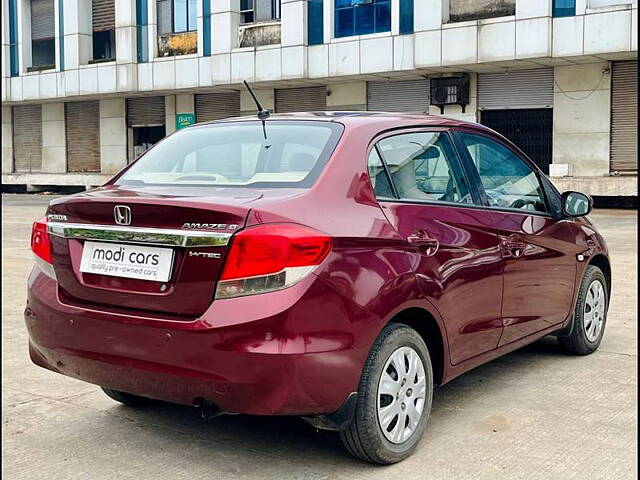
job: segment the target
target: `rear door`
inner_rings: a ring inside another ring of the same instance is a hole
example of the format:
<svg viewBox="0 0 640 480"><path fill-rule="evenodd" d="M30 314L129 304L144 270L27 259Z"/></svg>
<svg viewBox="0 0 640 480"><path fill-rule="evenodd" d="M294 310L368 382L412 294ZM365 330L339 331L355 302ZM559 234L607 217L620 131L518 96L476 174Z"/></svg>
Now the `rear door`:
<svg viewBox="0 0 640 480"><path fill-rule="evenodd" d="M389 135L379 140L370 152L369 163L370 174L381 206L397 231L406 241L406 250L423 294L434 304L445 322L450 350L450 361L454 364L496 348L502 331L501 308L502 286L502 263L497 236L491 219L476 207L479 199L471 189L447 132L442 130L419 129Z"/></svg>
<svg viewBox="0 0 640 480"><path fill-rule="evenodd" d="M467 158L469 174L478 186L486 209L482 216L492 219L499 241L504 273L502 312L504 331L499 345L506 344L563 322L571 312L577 264L576 255L580 249L576 244L572 222L555 218L552 214L540 182L539 174L524 157L496 137L469 131L460 131L455 134L459 142L460 149Z"/></svg>

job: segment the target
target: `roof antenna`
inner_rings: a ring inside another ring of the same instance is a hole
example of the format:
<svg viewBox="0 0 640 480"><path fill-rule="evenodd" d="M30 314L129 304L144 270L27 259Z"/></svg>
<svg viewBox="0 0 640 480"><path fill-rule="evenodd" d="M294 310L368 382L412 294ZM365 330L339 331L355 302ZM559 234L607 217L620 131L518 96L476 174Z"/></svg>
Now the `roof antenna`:
<svg viewBox="0 0 640 480"><path fill-rule="evenodd" d="M269 110L263 108L256 96L249 85L245 79L244 83L246 87L254 101L258 110L257 115L258 119L261 120L263 128L263 132L265 140L267 139L266 128L266 121L270 116Z"/></svg>

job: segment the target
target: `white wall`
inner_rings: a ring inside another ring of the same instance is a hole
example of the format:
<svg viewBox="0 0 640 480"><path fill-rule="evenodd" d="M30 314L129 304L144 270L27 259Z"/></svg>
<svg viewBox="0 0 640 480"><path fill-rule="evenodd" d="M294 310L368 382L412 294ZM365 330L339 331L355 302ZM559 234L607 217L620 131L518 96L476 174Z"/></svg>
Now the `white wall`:
<svg viewBox="0 0 640 480"><path fill-rule="evenodd" d="M602 73L609 68L608 62L602 63L555 67L553 138L553 164L568 164L568 173L572 176L603 176L609 174L610 126L610 103L611 73Z"/></svg>
<svg viewBox="0 0 640 480"><path fill-rule="evenodd" d="M13 148L12 113L11 107L2 106L2 133L1 137L2 143L2 173L10 173L13 169Z"/></svg>
<svg viewBox="0 0 640 480"><path fill-rule="evenodd" d="M99 105L100 117L100 157L101 173L115 173L127 165L127 138L126 115L126 103L124 98L101 99Z"/></svg>

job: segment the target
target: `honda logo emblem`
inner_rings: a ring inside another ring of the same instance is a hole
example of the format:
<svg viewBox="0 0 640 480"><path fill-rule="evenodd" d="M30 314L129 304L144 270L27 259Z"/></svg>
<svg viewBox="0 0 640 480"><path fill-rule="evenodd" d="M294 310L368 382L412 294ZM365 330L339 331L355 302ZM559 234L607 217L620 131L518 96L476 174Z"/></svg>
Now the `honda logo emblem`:
<svg viewBox="0 0 640 480"><path fill-rule="evenodd" d="M131 210L128 206L122 205L116 205L114 208L114 213L115 223L119 225L130 225L132 220Z"/></svg>

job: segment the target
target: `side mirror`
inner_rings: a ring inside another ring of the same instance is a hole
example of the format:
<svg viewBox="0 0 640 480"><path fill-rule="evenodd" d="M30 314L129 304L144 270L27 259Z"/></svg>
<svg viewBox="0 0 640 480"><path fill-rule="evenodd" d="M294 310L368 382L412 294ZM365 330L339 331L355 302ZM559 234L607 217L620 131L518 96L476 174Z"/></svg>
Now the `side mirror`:
<svg viewBox="0 0 640 480"><path fill-rule="evenodd" d="M573 191L567 191L562 194L562 210L564 214L569 217L578 217L587 215L593 210L593 201L591 197L585 194Z"/></svg>

